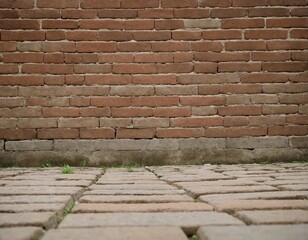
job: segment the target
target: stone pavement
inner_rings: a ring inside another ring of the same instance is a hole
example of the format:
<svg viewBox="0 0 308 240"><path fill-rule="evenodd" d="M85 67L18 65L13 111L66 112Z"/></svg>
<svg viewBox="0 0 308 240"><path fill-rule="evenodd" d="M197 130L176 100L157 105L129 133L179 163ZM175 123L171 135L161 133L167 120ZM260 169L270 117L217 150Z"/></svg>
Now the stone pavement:
<svg viewBox="0 0 308 240"><path fill-rule="evenodd" d="M242 240L253 239L260 240L308 240L308 163L278 163L273 164L174 166L161 166L137 168L128 167L103 169L95 168L75 168L73 174L61 174L61 168L16 168L0 170L0 240L24 240L28 239L57 240L101 239L116 240L189 240Z"/></svg>

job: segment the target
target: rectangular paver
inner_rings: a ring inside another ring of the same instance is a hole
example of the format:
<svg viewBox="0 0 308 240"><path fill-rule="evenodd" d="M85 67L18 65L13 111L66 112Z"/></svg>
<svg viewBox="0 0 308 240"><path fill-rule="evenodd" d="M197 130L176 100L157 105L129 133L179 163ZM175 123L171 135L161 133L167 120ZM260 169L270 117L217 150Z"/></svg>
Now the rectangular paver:
<svg viewBox="0 0 308 240"><path fill-rule="evenodd" d="M44 232L42 228L38 227L16 227L12 228L0 228L0 239L3 240L27 240L38 239L42 236Z"/></svg>
<svg viewBox="0 0 308 240"><path fill-rule="evenodd" d="M207 227L203 227L198 230L198 234L199 240L220 240L224 239L233 240L261 240L259 239L266 240L272 240L276 239L283 240L307 240L308 232L308 224L306 225L280 225L258 226L235 226L213 227L211 226Z"/></svg>
<svg viewBox="0 0 308 240"><path fill-rule="evenodd" d="M115 228L110 227L106 228L89 228L67 229L53 229L47 232L47 234L41 240L53 240L57 239L66 240L83 240L87 239L96 240L106 239L115 240L159 240L172 240L170 239L179 240L188 240L185 234L180 228L176 227L119 227Z"/></svg>

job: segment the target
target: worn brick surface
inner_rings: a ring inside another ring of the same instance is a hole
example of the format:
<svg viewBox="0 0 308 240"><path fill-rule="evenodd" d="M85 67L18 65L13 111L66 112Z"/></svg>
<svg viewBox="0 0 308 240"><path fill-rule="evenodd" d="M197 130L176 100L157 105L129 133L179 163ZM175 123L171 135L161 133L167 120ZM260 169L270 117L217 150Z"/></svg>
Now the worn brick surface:
<svg viewBox="0 0 308 240"><path fill-rule="evenodd" d="M239 240L250 239L255 240L262 239L266 240L277 239L285 240L294 239L302 240L306 239L308 234L307 225L271 225L269 226L236 226L214 227L203 227L199 229L198 234L200 240L216 240L223 239L227 238L231 240Z"/></svg>

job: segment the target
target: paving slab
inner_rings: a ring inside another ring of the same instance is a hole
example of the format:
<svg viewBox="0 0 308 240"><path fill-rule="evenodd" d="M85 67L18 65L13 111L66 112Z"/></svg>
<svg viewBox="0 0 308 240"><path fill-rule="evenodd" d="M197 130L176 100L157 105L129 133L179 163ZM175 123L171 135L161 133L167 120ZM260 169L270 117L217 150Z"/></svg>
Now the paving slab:
<svg viewBox="0 0 308 240"><path fill-rule="evenodd" d="M136 226L175 226L180 227L187 233L194 233L197 229L199 227L203 225L243 225L243 222L225 213L211 212L206 211L204 212L196 212L166 213L168 212L160 213L104 213L90 214L86 213L82 214L71 214L66 217L60 224L60 228L69 228L92 227L113 227Z"/></svg>
<svg viewBox="0 0 308 240"><path fill-rule="evenodd" d="M62 203L38 203L30 204L32 203L28 204L0 204L0 212L5 213L3 212L9 213L28 212L63 212L66 206L66 204Z"/></svg>
<svg viewBox="0 0 308 240"><path fill-rule="evenodd" d="M307 240L308 232L308 225L281 225L259 226L233 226L213 227L211 226L203 227L198 230L198 234L199 240L220 240L224 239L233 240L271 240L275 239L284 240Z"/></svg>
<svg viewBox="0 0 308 240"><path fill-rule="evenodd" d="M173 240L188 240L185 234L180 228L176 227L122 227L114 228L109 227L105 228L89 228L67 229L53 229L47 232L47 234L41 240L83 240L87 239L96 240L106 239L119 240L167 240L175 239Z"/></svg>
<svg viewBox="0 0 308 240"><path fill-rule="evenodd" d="M80 198L80 202L87 203L104 203L102 202L109 203L155 203L176 202L189 202L194 200L190 197L186 195L150 195L146 196L132 195L120 195L116 196L112 195L85 195Z"/></svg>
<svg viewBox="0 0 308 240"><path fill-rule="evenodd" d="M4 227L25 226L36 226L43 227L47 229L51 228L56 226L57 222L56 214L52 212L39 212L41 213L33 212L25 212L21 213L0 213L0 227Z"/></svg>
<svg viewBox="0 0 308 240"><path fill-rule="evenodd" d="M93 190L90 190L85 192L84 195L172 195L183 194L187 193L183 190L174 189L170 190L153 190L137 189L127 190L123 189L117 190L104 190L97 189Z"/></svg>
<svg viewBox="0 0 308 240"><path fill-rule="evenodd" d="M126 184L120 184L102 185L96 184L89 187L89 189L94 190L176 190L177 188L173 186L169 185L165 183L147 184L138 184L140 183L132 184L128 184L124 183Z"/></svg>
<svg viewBox="0 0 308 240"><path fill-rule="evenodd" d="M213 207L209 204L197 202L174 202L172 203L148 203L146 204L142 203L134 204L130 204L116 203L118 204L110 203L81 203L76 205L73 209L73 213L88 213L119 212L182 212L205 211L212 211Z"/></svg>
<svg viewBox="0 0 308 240"><path fill-rule="evenodd" d="M249 224L273 224L302 223L308 223L308 211L304 210L263 210L261 211L240 211L236 213L237 216L244 221Z"/></svg>
<svg viewBox="0 0 308 240"><path fill-rule="evenodd" d="M44 233L43 229L39 227L15 227L13 228L0 228L0 239L3 240L30 240L39 239Z"/></svg>
<svg viewBox="0 0 308 240"><path fill-rule="evenodd" d="M66 194L75 195L81 194L83 190L83 188L79 187L61 187L47 186L49 187L41 186L23 186L7 187L5 186L0 188L0 195L62 195Z"/></svg>
<svg viewBox="0 0 308 240"><path fill-rule="evenodd" d="M21 180L16 181L10 180L0 180L0 185L9 186L64 186L81 187L85 187L90 185L91 183L92 185L92 181L88 180L64 180L60 181L52 180L48 181L36 180L25 180L19 181Z"/></svg>
<svg viewBox="0 0 308 240"><path fill-rule="evenodd" d="M0 200L0 204L7 203L14 203L18 204L23 203L66 203L72 200L72 197L69 195L44 195L12 195L10 196L1 196Z"/></svg>
<svg viewBox="0 0 308 240"><path fill-rule="evenodd" d="M280 185L279 188L281 188L283 190L308 190L308 183L306 184L294 184L284 185Z"/></svg>

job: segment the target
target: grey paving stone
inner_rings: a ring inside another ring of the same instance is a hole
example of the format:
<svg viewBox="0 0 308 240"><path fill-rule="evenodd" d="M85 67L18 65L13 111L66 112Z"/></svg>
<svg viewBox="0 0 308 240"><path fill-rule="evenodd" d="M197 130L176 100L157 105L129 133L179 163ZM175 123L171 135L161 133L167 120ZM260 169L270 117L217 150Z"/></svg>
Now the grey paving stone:
<svg viewBox="0 0 308 240"><path fill-rule="evenodd" d="M11 186L65 186L80 187L84 187L88 186L93 182L89 180L58 180L60 181L52 180L48 181L40 180L25 180L21 181L5 180L0 180L0 185Z"/></svg>
<svg viewBox="0 0 308 240"><path fill-rule="evenodd" d="M53 141L51 140L24 140L22 141L7 141L5 144L5 149L8 151L43 151L53 150Z"/></svg>
<svg viewBox="0 0 308 240"><path fill-rule="evenodd" d="M308 225L303 225L280 225L258 226L235 226L213 227L211 226L207 227L203 227L198 230L198 234L199 240L220 240L224 239L233 240L271 240L275 239L284 240L307 240L308 232Z"/></svg>
<svg viewBox="0 0 308 240"><path fill-rule="evenodd" d="M45 195L13 195L11 196L1 196L0 200L0 204L7 203L19 203L17 204L24 203L66 203L72 200L72 197L69 195L60 195L56 196L52 195L51 196Z"/></svg>
<svg viewBox="0 0 308 240"><path fill-rule="evenodd" d="M73 209L73 213L88 213L93 212L91 213L108 212L181 212L204 211L212 211L213 207L205 203L195 202L180 202L176 203L149 203L145 204L141 203L136 204L106 203L80 203L76 205Z"/></svg>
<svg viewBox="0 0 308 240"><path fill-rule="evenodd" d="M242 138L227 138L226 140L226 144L227 148L239 148L241 149L246 148L250 149L259 148L274 148L272 147L279 148L288 147L288 137L246 137Z"/></svg>
<svg viewBox="0 0 308 240"><path fill-rule="evenodd" d="M81 194L81 191L84 189L80 187L59 187L47 186L49 187L41 186L17 186L11 187L7 186L9 187L0 187L0 195L62 195L66 194L75 195Z"/></svg>
<svg viewBox="0 0 308 240"><path fill-rule="evenodd" d="M239 220L225 213L211 212L184 212L182 213L117 213L77 214L71 214L66 217L60 224L60 228L65 228L96 227L109 227L140 226L176 226L181 227L187 233L192 233L197 230L198 227L204 225L242 225L243 223Z"/></svg>
<svg viewBox="0 0 308 240"><path fill-rule="evenodd" d="M89 189L96 190L176 190L177 188L173 186L169 185L165 183L157 183L156 181L156 184L138 184L140 183L132 184L113 184L107 185L109 184L104 185L100 185L96 184L89 187Z"/></svg>
<svg viewBox="0 0 308 240"><path fill-rule="evenodd" d="M286 209L308 209L308 200L294 200L296 199L288 200L272 200L269 199L265 200L225 200L211 201L211 205L213 205L214 206L216 210L221 211L233 212L243 210L253 210Z"/></svg>
<svg viewBox="0 0 308 240"><path fill-rule="evenodd" d="M104 190L97 189L93 190L87 191L83 194L86 195L170 195L185 194L185 191L183 190L179 190L175 189L171 190L154 190L136 189L126 190L122 189L118 190L114 190L110 189L111 190Z"/></svg>
<svg viewBox="0 0 308 240"><path fill-rule="evenodd" d="M39 227L15 227L13 228L0 228L0 239L3 240L31 240L38 239L43 235L44 231Z"/></svg>
<svg viewBox="0 0 308 240"><path fill-rule="evenodd" d="M267 192L247 193L243 193L223 194L218 194L204 195L199 197L200 200L207 202L209 202L217 200L234 200L239 199L237 200L244 199L291 199L289 198L296 199L308 198L308 191L275 191L273 192Z"/></svg>
<svg viewBox="0 0 308 240"><path fill-rule="evenodd" d="M181 187L190 187L201 186L199 187L208 186L242 186L255 185L259 185L261 184L256 181L255 181L247 179L232 179L228 180L224 180L208 181L188 182L187 181L181 182L176 182L174 185Z"/></svg>
<svg viewBox="0 0 308 240"><path fill-rule="evenodd" d="M80 202L87 203L104 203L102 202L109 203L154 203L175 202L189 202L194 200L188 196L184 195L151 195L147 196L129 195L120 195L116 196L110 195L85 195L80 198Z"/></svg>
<svg viewBox="0 0 308 240"><path fill-rule="evenodd" d="M188 181L192 182L194 181L213 180L228 179L232 179L234 178L230 176L226 176L218 173L207 173L209 174L204 173L204 175L194 175L176 174L178 175L172 174L168 174L168 176L161 177L160 179L165 181L173 183L174 182L179 182Z"/></svg>
<svg viewBox="0 0 308 240"><path fill-rule="evenodd" d="M237 212L237 216L244 220L248 223L255 224L278 224L285 223L283 224L290 223L308 223L308 211L302 210L264 210L260 211L241 211Z"/></svg>
<svg viewBox="0 0 308 240"><path fill-rule="evenodd" d="M278 187L284 190L292 190L297 191L304 190L308 190L308 183L306 184L295 184L285 185L281 185Z"/></svg>
<svg viewBox="0 0 308 240"><path fill-rule="evenodd" d="M0 140L0 150L4 150L4 140Z"/></svg>
<svg viewBox="0 0 308 240"><path fill-rule="evenodd" d="M12 177L2 178L5 180L92 180L92 181L96 179L96 175L86 174L76 174L78 173L70 174L63 174L57 173L59 174L38 173L32 173L30 174L25 174Z"/></svg>
<svg viewBox="0 0 308 240"><path fill-rule="evenodd" d="M36 226L43 227L48 229L56 226L57 223L56 214L52 212L39 212L41 213L33 212L23 212L21 213L0 213L0 227L4 227L25 226Z"/></svg>
<svg viewBox="0 0 308 240"><path fill-rule="evenodd" d="M66 205L62 203L47 203L49 204L41 203L38 203L34 204L0 204L0 212L16 213L21 212L44 212L48 211L53 212L63 212Z"/></svg>
<svg viewBox="0 0 308 240"><path fill-rule="evenodd" d="M220 149L225 148L226 144L226 142L224 138L209 139L205 138L200 138L196 139L194 138L191 138L187 139L180 139L179 141L179 145L180 149L203 149L207 148L209 149L214 148L218 148Z"/></svg>
<svg viewBox="0 0 308 240"><path fill-rule="evenodd" d="M90 228L68 229L55 229L49 230L42 240L83 240L87 239L96 240L106 239L119 240L159 240L172 240L170 239L179 240L188 240L186 236L180 228L176 227L127 227L115 228L109 227L107 228Z"/></svg>

